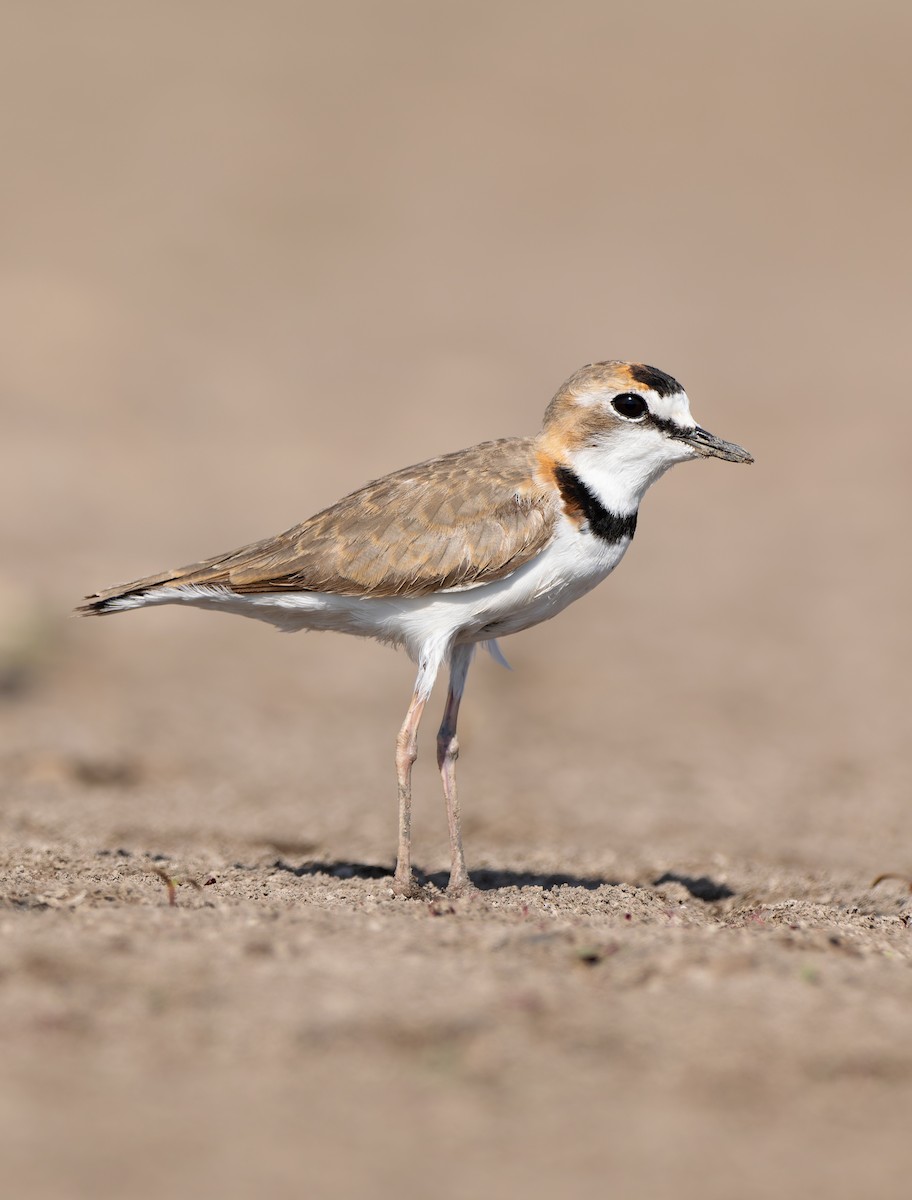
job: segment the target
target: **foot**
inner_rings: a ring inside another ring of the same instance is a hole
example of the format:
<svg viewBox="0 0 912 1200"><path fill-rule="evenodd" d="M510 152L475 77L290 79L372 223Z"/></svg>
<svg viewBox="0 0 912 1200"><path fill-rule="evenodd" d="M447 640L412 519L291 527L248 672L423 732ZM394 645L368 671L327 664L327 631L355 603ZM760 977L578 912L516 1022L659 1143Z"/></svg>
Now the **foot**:
<svg viewBox="0 0 912 1200"><path fill-rule="evenodd" d="M446 891L446 895L451 898L463 897L477 893L478 890L470 878L467 872L452 872Z"/></svg>
<svg viewBox="0 0 912 1200"><path fill-rule="evenodd" d="M421 897L422 893L420 888L410 871L406 873L397 870L393 880L392 889L393 895L400 898L409 899L417 899Z"/></svg>

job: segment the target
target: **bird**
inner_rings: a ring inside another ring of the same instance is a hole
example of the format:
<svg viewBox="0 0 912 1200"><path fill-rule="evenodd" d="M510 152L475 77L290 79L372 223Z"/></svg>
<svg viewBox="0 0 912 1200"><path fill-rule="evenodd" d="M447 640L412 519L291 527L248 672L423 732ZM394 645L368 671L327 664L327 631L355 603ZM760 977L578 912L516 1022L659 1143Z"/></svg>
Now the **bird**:
<svg viewBox="0 0 912 1200"><path fill-rule="evenodd" d="M569 377L550 400L537 436L500 438L436 457L376 479L291 529L234 551L89 595L76 612L96 616L169 603L254 617L284 630L338 631L404 648L418 668L414 689L396 743L398 846L392 892L405 898L421 895L411 864L412 767L417 758L418 727L440 669L448 666L449 683L437 740L437 755L448 819L451 866L447 893L457 896L474 890L464 858L455 768L458 752L457 721L470 664L479 645L507 666L496 640L550 619L603 580L619 565L634 537L640 504L648 488L676 463L708 457L748 464L754 459L744 448L717 437L695 423L685 390L671 375L642 363L609 360L585 365Z"/></svg>

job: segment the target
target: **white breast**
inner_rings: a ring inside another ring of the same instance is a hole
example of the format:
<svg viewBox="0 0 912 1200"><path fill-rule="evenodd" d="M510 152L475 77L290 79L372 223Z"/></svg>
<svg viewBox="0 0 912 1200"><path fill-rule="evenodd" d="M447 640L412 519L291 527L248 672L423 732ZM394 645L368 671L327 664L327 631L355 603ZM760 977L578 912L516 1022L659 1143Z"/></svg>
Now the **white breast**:
<svg viewBox="0 0 912 1200"><path fill-rule="evenodd" d="M477 619L472 628L458 635L456 641L470 641L517 632L554 616L601 582L620 561L631 541L627 538L615 543L607 543L587 530L581 531L563 516L555 529L555 536L542 553L508 578L479 590Z"/></svg>

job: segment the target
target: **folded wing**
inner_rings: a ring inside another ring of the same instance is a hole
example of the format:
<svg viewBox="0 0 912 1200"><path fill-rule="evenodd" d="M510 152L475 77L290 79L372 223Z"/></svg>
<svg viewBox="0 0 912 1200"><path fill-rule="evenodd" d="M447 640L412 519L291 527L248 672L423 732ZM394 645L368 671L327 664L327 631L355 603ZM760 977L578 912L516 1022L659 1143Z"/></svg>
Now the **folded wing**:
<svg viewBox="0 0 912 1200"><path fill-rule="evenodd" d="M149 577L90 596L80 611L102 612L108 602L154 589L191 585L221 587L243 594L295 591L316 591L355 596L420 596L446 589L476 586L505 577L539 553L551 538L556 512L548 493L534 480L535 444L531 439L504 439L443 456L396 472L366 485L308 520L276 536L196 564Z"/></svg>

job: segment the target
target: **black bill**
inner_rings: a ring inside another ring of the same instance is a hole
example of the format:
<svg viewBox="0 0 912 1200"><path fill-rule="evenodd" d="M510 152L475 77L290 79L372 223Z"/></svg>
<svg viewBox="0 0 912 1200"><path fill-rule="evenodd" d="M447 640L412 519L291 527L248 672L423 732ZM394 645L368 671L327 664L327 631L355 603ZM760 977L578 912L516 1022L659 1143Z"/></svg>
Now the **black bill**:
<svg viewBox="0 0 912 1200"><path fill-rule="evenodd" d="M694 448L702 456L712 456L729 461L749 464L754 461L753 456L747 451L736 444L722 440L698 426L692 429L678 431L675 436Z"/></svg>

